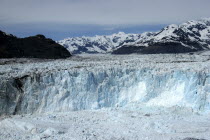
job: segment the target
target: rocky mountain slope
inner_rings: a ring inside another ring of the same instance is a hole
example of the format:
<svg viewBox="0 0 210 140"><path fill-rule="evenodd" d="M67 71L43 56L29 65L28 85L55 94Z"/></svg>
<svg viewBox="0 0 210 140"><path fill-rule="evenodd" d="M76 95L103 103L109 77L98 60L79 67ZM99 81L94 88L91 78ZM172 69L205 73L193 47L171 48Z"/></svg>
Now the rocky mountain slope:
<svg viewBox="0 0 210 140"><path fill-rule="evenodd" d="M182 53L199 51L204 50L208 50L210 47L210 19L202 19L204 20L194 21L189 21L180 25L177 25L173 24L166 27L161 30L161 31L153 33L145 33L141 35L141 37L132 44L127 44L122 46L114 51L112 52L115 54L142 53L146 54L155 53Z"/></svg>
<svg viewBox="0 0 210 140"><path fill-rule="evenodd" d="M12 35L7 34L1 31L0 32L0 58L19 58L24 57L29 58L27 57L34 58L45 58L49 59L66 58L71 56L71 54L62 46L54 41L50 39L46 38L42 35L33 36L25 38L18 38Z"/></svg>
<svg viewBox="0 0 210 140"><path fill-rule="evenodd" d="M158 32L147 32L140 35L136 34L130 34L120 33L107 36L84 37L68 38L57 42L66 47L70 52L74 54L89 53L107 53L120 54L141 53L145 54L164 53L182 53L199 51L204 50L208 50L210 47L210 19L197 20L197 21L193 20L179 25L172 24L164 28Z"/></svg>

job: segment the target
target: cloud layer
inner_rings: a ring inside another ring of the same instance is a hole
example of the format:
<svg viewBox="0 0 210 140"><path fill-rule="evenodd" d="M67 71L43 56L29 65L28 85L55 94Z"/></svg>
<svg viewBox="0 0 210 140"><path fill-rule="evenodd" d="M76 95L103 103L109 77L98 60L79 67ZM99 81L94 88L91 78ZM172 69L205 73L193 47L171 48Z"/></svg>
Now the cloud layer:
<svg viewBox="0 0 210 140"><path fill-rule="evenodd" d="M158 24L177 23L193 19L199 19L205 17L210 17L210 0L0 0L0 20L1 24L31 23L46 22L80 24L87 24L110 25L140 24Z"/></svg>

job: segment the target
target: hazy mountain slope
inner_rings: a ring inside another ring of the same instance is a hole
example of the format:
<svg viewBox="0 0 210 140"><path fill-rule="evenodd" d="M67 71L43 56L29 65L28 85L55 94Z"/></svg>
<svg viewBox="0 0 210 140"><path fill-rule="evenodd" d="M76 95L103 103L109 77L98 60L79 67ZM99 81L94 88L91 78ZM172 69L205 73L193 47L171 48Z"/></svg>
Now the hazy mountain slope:
<svg viewBox="0 0 210 140"><path fill-rule="evenodd" d="M39 35L25 38L18 38L12 35L9 35L1 31L0 32L0 58L19 58L23 57L30 58L53 58L51 59L60 58L66 58L71 56L71 55L64 47L52 40L44 37L43 35Z"/></svg>

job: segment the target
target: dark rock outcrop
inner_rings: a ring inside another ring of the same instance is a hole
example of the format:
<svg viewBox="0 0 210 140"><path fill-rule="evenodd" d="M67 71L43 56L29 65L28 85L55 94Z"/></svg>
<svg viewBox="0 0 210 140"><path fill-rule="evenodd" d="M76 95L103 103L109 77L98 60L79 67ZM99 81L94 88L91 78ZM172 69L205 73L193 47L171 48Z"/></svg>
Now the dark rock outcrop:
<svg viewBox="0 0 210 140"><path fill-rule="evenodd" d="M125 45L121 47L120 48L113 51L112 54L128 54L137 53L141 53L142 50L146 48L143 46L129 46Z"/></svg>
<svg viewBox="0 0 210 140"><path fill-rule="evenodd" d="M182 140L205 140L207 139L203 139L193 138L185 138Z"/></svg>
<svg viewBox="0 0 210 140"><path fill-rule="evenodd" d="M18 38L12 35L8 35L5 33L1 31L0 32L0 58L40 58L53 59L66 58L71 56L71 55L68 50L67 50L62 46L51 39L47 38L44 38L46 37L42 35L38 35L25 38Z"/></svg>
<svg viewBox="0 0 210 140"><path fill-rule="evenodd" d="M130 54L134 53L141 54L163 54L168 53L166 54L175 53L182 53L195 52L203 49L201 47L195 43L194 46L197 46L196 49L190 48L184 46L180 43L172 42L168 42L166 43L155 43L152 45L147 47L143 46L123 46L118 49L115 50L111 53L114 54Z"/></svg>

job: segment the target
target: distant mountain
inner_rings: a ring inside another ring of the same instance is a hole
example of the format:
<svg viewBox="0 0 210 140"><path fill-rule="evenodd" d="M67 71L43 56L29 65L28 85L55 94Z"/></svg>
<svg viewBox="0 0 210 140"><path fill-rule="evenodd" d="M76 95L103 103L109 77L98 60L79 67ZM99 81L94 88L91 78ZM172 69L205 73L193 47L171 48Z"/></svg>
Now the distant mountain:
<svg viewBox="0 0 210 140"><path fill-rule="evenodd" d="M120 33L107 36L84 37L68 38L57 42L62 45L69 50L72 54L91 53L105 53L122 54L141 53L145 54L164 53L181 53L192 52L210 49L210 19L203 19L197 21L193 20L179 25L172 24L164 28L158 32L148 32L141 34L127 34L120 32Z"/></svg>
<svg viewBox="0 0 210 140"><path fill-rule="evenodd" d="M106 36L84 37L67 38L63 40L57 42L62 45L69 50L72 54L93 53L110 53L115 49L118 47L128 43L133 43L140 38L140 35L136 34L126 34L122 32L118 32L120 33Z"/></svg>
<svg viewBox="0 0 210 140"><path fill-rule="evenodd" d="M52 40L47 38L44 37L46 36L41 35L33 36L25 38L18 38L12 35L4 33L5 32L0 31L0 58L19 58L23 57L28 58L45 58L49 59L66 58L71 56L70 52L65 49L64 47Z"/></svg>

